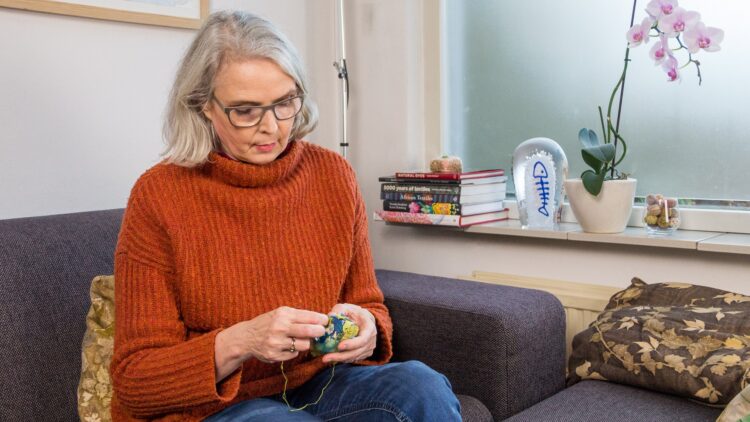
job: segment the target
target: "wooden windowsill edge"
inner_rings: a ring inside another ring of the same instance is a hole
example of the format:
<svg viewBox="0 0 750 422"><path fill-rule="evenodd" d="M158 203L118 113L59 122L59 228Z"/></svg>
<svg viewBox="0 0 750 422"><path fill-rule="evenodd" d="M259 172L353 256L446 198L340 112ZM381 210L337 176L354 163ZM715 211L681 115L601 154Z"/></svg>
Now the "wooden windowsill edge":
<svg viewBox="0 0 750 422"><path fill-rule="evenodd" d="M657 236L649 235L644 227L627 227L624 232L613 234L597 234L583 232L580 226L575 223L561 223L556 230L548 230L526 229L522 228L519 220L511 219L503 221L475 225L462 229L451 227L458 232L475 233L506 236L513 236L559 240L641 246L704 251L708 252L750 255L750 234L687 230L678 230L668 236ZM447 227L415 224L391 223L386 224L396 226L427 227ZM376 217L376 221L383 221Z"/></svg>

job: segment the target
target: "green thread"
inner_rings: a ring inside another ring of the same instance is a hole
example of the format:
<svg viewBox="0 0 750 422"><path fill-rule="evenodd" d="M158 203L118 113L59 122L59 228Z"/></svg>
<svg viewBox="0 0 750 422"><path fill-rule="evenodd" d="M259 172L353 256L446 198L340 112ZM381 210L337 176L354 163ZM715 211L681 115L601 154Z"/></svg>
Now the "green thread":
<svg viewBox="0 0 750 422"><path fill-rule="evenodd" d="M309 406L318 404L322 398L325 391L332 381L334 376L335 370L336 362L334 362L331 370L331 375L327 383L322 389L318 398L315 402L305 404L305 405L299 408L294 408L288 401L286 396L288 381L287 377L284 370L284 363L282 360L281 365L281 372L284 379L284 384L282 396L283 401L287 404L290 412L300 411L303 410Z"/></svg>

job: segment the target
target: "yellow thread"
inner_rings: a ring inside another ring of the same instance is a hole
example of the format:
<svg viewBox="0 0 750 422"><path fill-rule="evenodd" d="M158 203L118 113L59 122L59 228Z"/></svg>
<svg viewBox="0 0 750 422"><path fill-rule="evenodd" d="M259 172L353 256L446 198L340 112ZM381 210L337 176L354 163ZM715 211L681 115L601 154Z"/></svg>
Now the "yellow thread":
<svg viewBox="0 0 750 422"><path fill-rule="evenodd" d="M300 411L303 410L309 406L318 404L322 398L325 391L332 381L334 376L336 362L334 362L331 371L331 375L327 383L322 389L318 398L315 402L309 403L299 408L295 408L291 406L287 399L286 395L287 389L288 379L284 371L284 363L282 360L281 365L281 372L284 379L285 380L283 390L282 397L283 401L287 404L290 412Z"/></svg>

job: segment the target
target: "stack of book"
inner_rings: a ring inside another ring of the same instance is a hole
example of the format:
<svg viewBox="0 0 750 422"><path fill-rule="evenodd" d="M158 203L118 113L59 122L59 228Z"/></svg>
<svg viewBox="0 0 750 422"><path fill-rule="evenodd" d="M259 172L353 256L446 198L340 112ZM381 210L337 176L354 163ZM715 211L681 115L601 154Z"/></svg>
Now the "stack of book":
<svg viewBox="0 0 750 422"><path fill-rule="evenodd" d="M466 227L475 224L504 220L508 218L508 211L504 204L507 177L502 169L495 169L458 173L408 172L399 172L392 176L380 177L381 187L381 199L383 199L383 210L375 213L375 219L388 222Z"/></svg>

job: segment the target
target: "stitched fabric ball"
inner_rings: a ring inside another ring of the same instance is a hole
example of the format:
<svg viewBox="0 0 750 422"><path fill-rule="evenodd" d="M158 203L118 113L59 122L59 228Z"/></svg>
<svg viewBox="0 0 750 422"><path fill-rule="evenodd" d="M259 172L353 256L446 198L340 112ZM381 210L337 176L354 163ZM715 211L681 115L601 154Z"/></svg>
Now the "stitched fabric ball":
<svg viewBox="0 0 750 422"><path fill-rule="evenodd" d="M359 329L355 322L343 314L329 316L325 334L319 337L313 339L310 351L313 356L316 356L337 351L338 345L341 341L352 338L357 336Z"/></svg>

